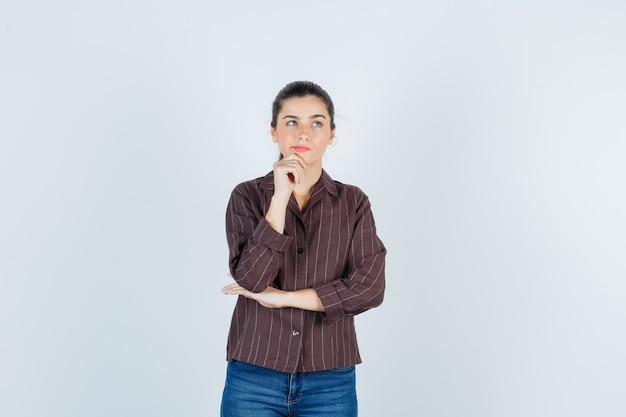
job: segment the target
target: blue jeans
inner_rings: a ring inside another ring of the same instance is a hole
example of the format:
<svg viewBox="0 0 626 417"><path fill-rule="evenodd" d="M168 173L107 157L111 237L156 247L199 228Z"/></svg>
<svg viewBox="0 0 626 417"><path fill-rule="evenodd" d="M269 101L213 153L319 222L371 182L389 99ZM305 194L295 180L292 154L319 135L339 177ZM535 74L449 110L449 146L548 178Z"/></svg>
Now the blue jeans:
<svg viewBox="0 0 626 417"><path fill-rule="evenodd" d="M286 373L241 362L228 362L227 375L221 406L221 417L321 417L325 416L340 417L357 417L357 402L354 366L317 372Z"/></svg>

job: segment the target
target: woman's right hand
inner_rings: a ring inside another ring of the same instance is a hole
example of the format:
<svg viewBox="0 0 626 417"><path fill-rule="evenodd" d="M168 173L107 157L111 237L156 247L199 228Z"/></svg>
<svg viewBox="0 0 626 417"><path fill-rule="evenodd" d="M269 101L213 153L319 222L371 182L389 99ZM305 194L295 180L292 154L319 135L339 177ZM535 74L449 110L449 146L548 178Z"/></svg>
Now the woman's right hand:
<svg viewBox="0 0 626 417"><path fill-rule="evenodd" d="M274 175L274 194L272 198L267 212L265 218L272 227L279 233L284 234L286 209L295 186L301 182L304 178L304 171L306 164L302 158L296 154L292 154L274 163L273 169Z"/></svg>
<svg viewBox="0 0 626 417"><path fill-rule="evenodd" d="M304 177L304 170L307 166L302 157L294 153L281 159L273 164L274 179L274 195L288 200L293 192L294 187L302 181Z"/></svg>

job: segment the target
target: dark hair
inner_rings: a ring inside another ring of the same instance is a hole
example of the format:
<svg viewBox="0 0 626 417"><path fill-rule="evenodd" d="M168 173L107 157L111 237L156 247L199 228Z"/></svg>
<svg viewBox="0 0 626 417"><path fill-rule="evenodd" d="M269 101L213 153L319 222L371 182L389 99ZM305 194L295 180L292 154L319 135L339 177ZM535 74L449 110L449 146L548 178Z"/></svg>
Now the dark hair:
<svg viewBox="0 0 626 417"><path fill-rule="evenodd" d="M334 106L330 96L321 86L309 81L295 81L288 84L280 90L273 103L272 108L272 114L271 127L275 128L277 124L277 118L285 101L291 98L296 97L314 96L323 101L330 116L330 123L331 131L335 129L334 115L335 116Z"/></svg>

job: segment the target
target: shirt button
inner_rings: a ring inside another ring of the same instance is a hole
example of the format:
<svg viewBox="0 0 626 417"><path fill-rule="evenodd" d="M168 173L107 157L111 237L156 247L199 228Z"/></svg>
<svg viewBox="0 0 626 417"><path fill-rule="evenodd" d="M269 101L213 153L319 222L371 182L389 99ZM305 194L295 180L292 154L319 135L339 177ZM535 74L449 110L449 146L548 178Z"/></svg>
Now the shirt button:
<svg viewBox="0 0 626 417"><path fill-rule="evenodd" d="M298 254L302 254L304 251L304 249L302 248L297 248L297 252Z"/></svg>

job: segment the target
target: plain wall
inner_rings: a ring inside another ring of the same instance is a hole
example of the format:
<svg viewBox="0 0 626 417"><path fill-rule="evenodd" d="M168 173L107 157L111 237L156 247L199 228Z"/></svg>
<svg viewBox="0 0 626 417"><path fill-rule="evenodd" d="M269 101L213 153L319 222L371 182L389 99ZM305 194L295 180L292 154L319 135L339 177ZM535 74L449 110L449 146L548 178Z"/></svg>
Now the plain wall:
<svg viewBox="0 0 626 417"><path fill-rule="evenodd" d="M357 369L361 416L489 417L626 416L626 198L624 185L626 178L626 3L619 1L395 1L241 2L116 0L105 2L2 1L0 11L0 415L8 417L217 416L225 372L225 343L234 300L218 290L228 282L224 216L229 193L237 183L268 173L278 152L269 135L270 105L281 86L296 79L311 79L326 88L336 102L338 143L327 151L324 167L335 179L360 186L370 196L380 236L389 250L385 304L356 318L363 362Z"/></svg>

